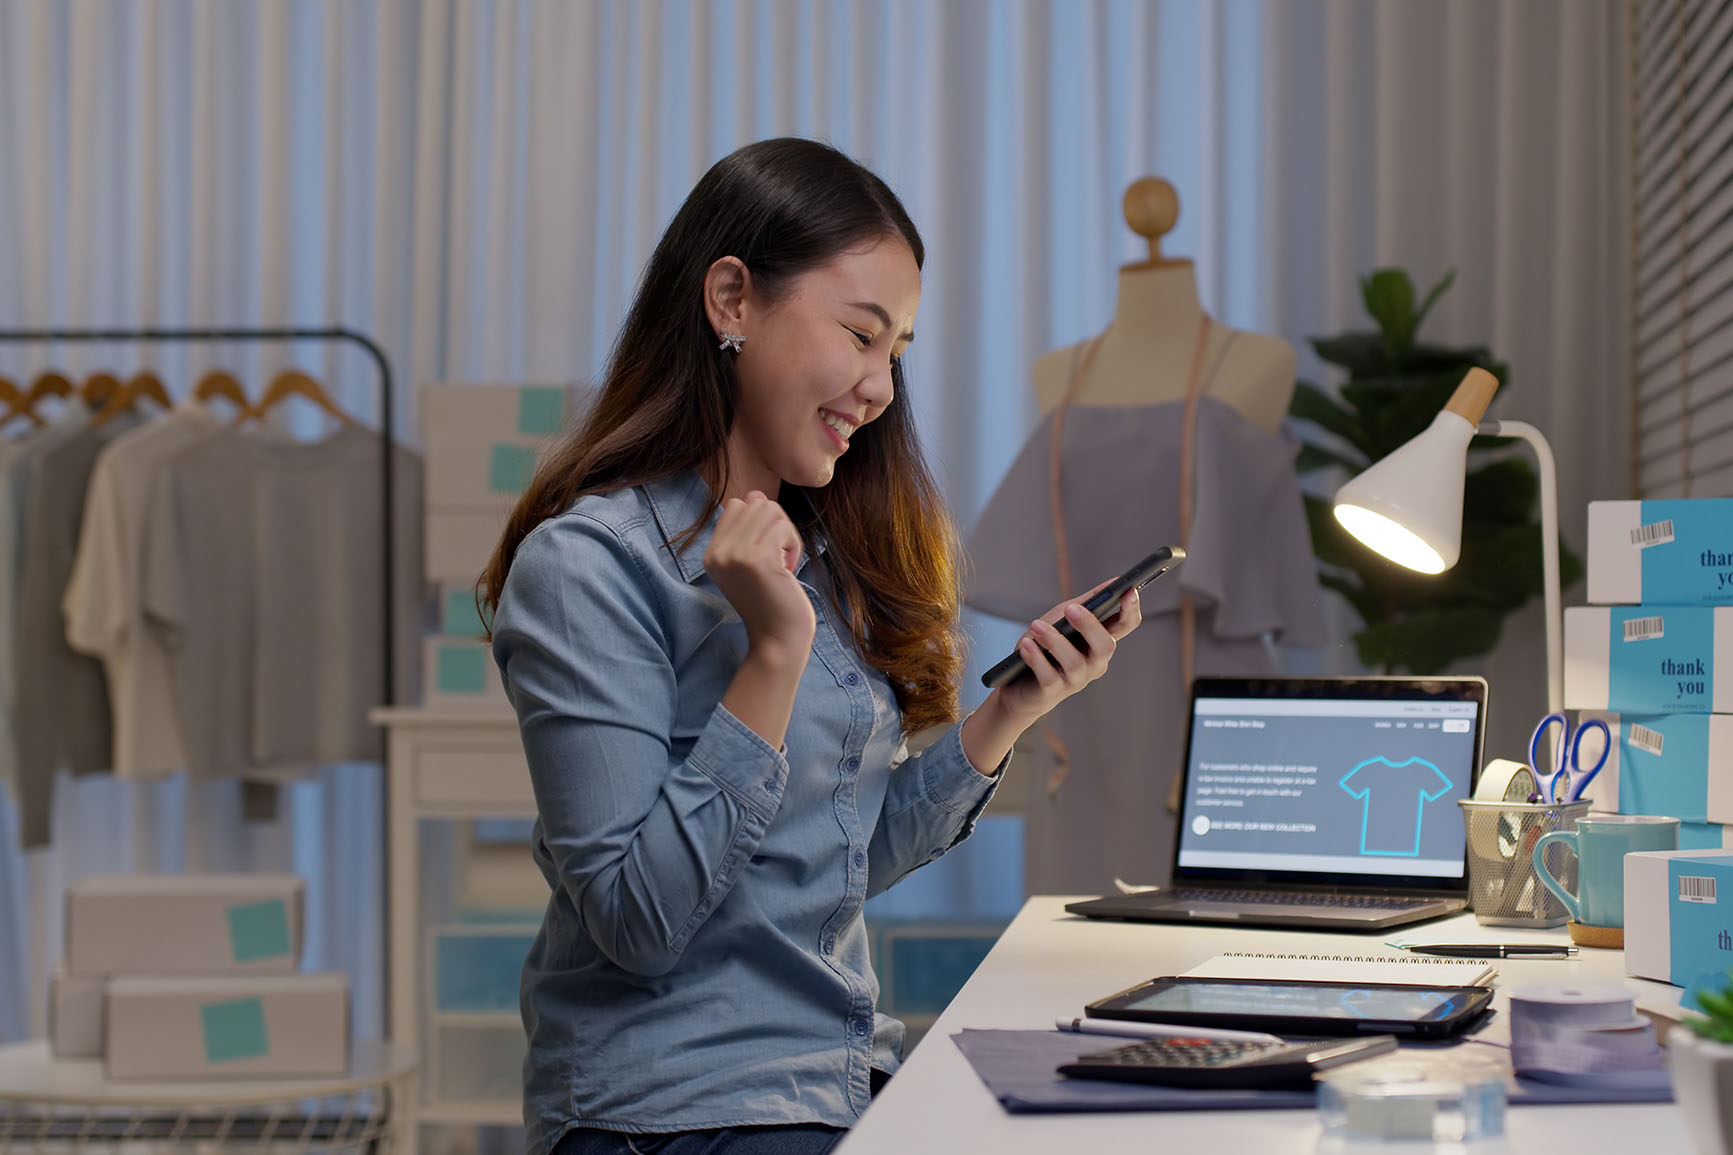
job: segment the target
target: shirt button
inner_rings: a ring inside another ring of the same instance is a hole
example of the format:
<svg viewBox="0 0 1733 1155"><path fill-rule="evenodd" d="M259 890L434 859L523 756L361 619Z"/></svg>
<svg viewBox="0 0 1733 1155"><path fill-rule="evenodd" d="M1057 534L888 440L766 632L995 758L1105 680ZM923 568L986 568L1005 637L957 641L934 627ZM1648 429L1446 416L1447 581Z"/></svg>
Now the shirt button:
<svg viewBox="0 0 1733 1155"><path fill-rule="evenodd" d="M869 1033L870 1028L868 1022L864 1020L856 1020L854 1029L857 1036L864 1036Z"/></svg>
<svg viewBox="0 0 1733 1155"><path fill-rule="evenodd" d="M854 862L857 867L863 867L865 864L865 856L863 852L856 851L854 858Z"/></svg>
<svg viewBox="0 0 1733 1155"><path fill-rule="evenodd" d="M823 951L828 954L833 952L835 947L835 939L827 936L824 940L822 946Z"/></svg>
<svg viewBox="0 0 1733 1155"><path fill-rule="evenodd" d="M860 680L858 673L851 671L845 676L844 681L846 685L853 686L858 684Z"/></svg>
<svg viewBox="0 0 1733 1155"><path fill-rule="evenodd" d="M850 772L857 771L860 765L860 759L856 756L850 756L847 760L845 764L846 769Z"/></svg>
<svg viewBox="0 0 1733 1155"><path fill-rule="evenodd" d="M765 791L774 793L777 787L777 781L773 778L771 779L766 779L763 784Z"/></svg>

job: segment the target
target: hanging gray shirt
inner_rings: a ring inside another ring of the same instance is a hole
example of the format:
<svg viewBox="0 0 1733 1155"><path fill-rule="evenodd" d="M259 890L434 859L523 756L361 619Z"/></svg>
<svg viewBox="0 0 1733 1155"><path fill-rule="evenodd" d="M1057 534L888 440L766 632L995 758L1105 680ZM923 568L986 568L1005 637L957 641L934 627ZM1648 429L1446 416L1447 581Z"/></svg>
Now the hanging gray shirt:
<svg viewBox="0 0 1733 1155"><path fill-rule="evenodd" d="M366 713L383 701L384 614L381 567L380 440L376 433L352 427L314 444L272 444L230 432L206 439L170 461L151 500L143 570L146 619L170 646L189 769L200 777L382 757L382 741ZM394 452L394 668L397 701L408 701L418 680L420 617L425 603L421 566L423 472L419 456L398 447Z"/></svg>
<svg viewBox="0 0 1733 1155"><path fill-rule="evenodd" d="M80 775L112 767L111 718L105 675L100 661L72 650L66 640L61 603L75 560L88 483L98 454L112 441L141 422L142 416L127 411L98 426L85 425L57 439L44 438L23 467L28 470L21 533L13 660L14 702L13 730L16 744L22 846L29 849L49 842L54 771L63 768Z"/></svg>
<svg viewBox="0 0 1733 1155"><path fill-rule="evenodd" d="M1293 463L1299 446L1289 433L1267 434L1220 400L1204 396L1198 410L1192 531L1185 564L1141 592L1144 626L1119 646L1107 673L1083 692L1065 701L1047 718L1069 752L1070 774L1052 795L1045 769L1031 769L1025 818L1025 884L1030 893L1108 893L1115 878L1164 884L1170 875L1177 818L1165 805L1183 754L1189 688L1182 684L1179 612L1182 597L1189 594L1197 607L1194 674L1251 676L1276 672L1265 636L1296 647L1325 642L1313 555ZM1061 494L1076 590L1060 591L1049 487L1050 414L1032 434L968 537L968 606L1024 623L1119 571L1159 546L1180 542L1178 499L1182 401L1135 407L1070 406L1061 444Z"/></svg>

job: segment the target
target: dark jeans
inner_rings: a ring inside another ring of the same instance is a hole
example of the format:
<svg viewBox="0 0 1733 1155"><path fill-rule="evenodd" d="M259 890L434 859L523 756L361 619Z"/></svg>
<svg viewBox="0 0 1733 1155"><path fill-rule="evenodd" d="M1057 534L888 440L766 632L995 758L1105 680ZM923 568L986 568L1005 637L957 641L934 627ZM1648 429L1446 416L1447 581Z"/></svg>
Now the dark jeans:
<svg viewBox="0 0 1733 1155"><path fill-rule="evenodd" d="M586 1128L569 1131L556 1145L551 1155L824 1155L844 1136L846 1130L817 1124L802 1124L636 1135ZM875 1097L891 1077L876 1069L871 1070L871 1092Z"/></svg>
<svg viewBox="0 0 1733 1155"><path fill-rule="evenodd" d="M842 1129L813 1124L738 1128L659 1134L629 1134L585 1128L569 1131L555 1147L552 1155L825 1155L846 1132Z"/></svg>

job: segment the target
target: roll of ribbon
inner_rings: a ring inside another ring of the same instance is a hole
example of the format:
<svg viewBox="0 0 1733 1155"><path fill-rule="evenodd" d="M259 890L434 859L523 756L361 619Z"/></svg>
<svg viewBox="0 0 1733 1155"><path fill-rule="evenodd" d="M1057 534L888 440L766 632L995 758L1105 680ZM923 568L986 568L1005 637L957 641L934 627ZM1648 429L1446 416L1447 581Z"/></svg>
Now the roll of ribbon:
<svg viewBox="0 0 1733 1155"><path fill-rule="evenodd" d="M1593 1086L1646 1086L1666 1083L1665 1057L1657 1043L1652 1023L1635 1013L1633 993L1616 986L1539 985L1516 988L1510 992L1511 1053L1513 1066L1519 1075L1551 1082Z"/></svg>

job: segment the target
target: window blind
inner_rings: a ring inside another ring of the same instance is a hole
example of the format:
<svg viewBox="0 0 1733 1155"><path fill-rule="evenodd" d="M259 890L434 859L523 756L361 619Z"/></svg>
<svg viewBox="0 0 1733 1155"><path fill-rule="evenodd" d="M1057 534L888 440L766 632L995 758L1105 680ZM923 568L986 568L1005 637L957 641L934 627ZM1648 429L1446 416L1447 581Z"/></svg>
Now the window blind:
<svg viewBox="0 0 1733 1155"><path fill-rule="evenodd" d="M1733 0L1630 0L1630 115L1632 148L1633 492L1640 496L1733 496Z"/></svg>

